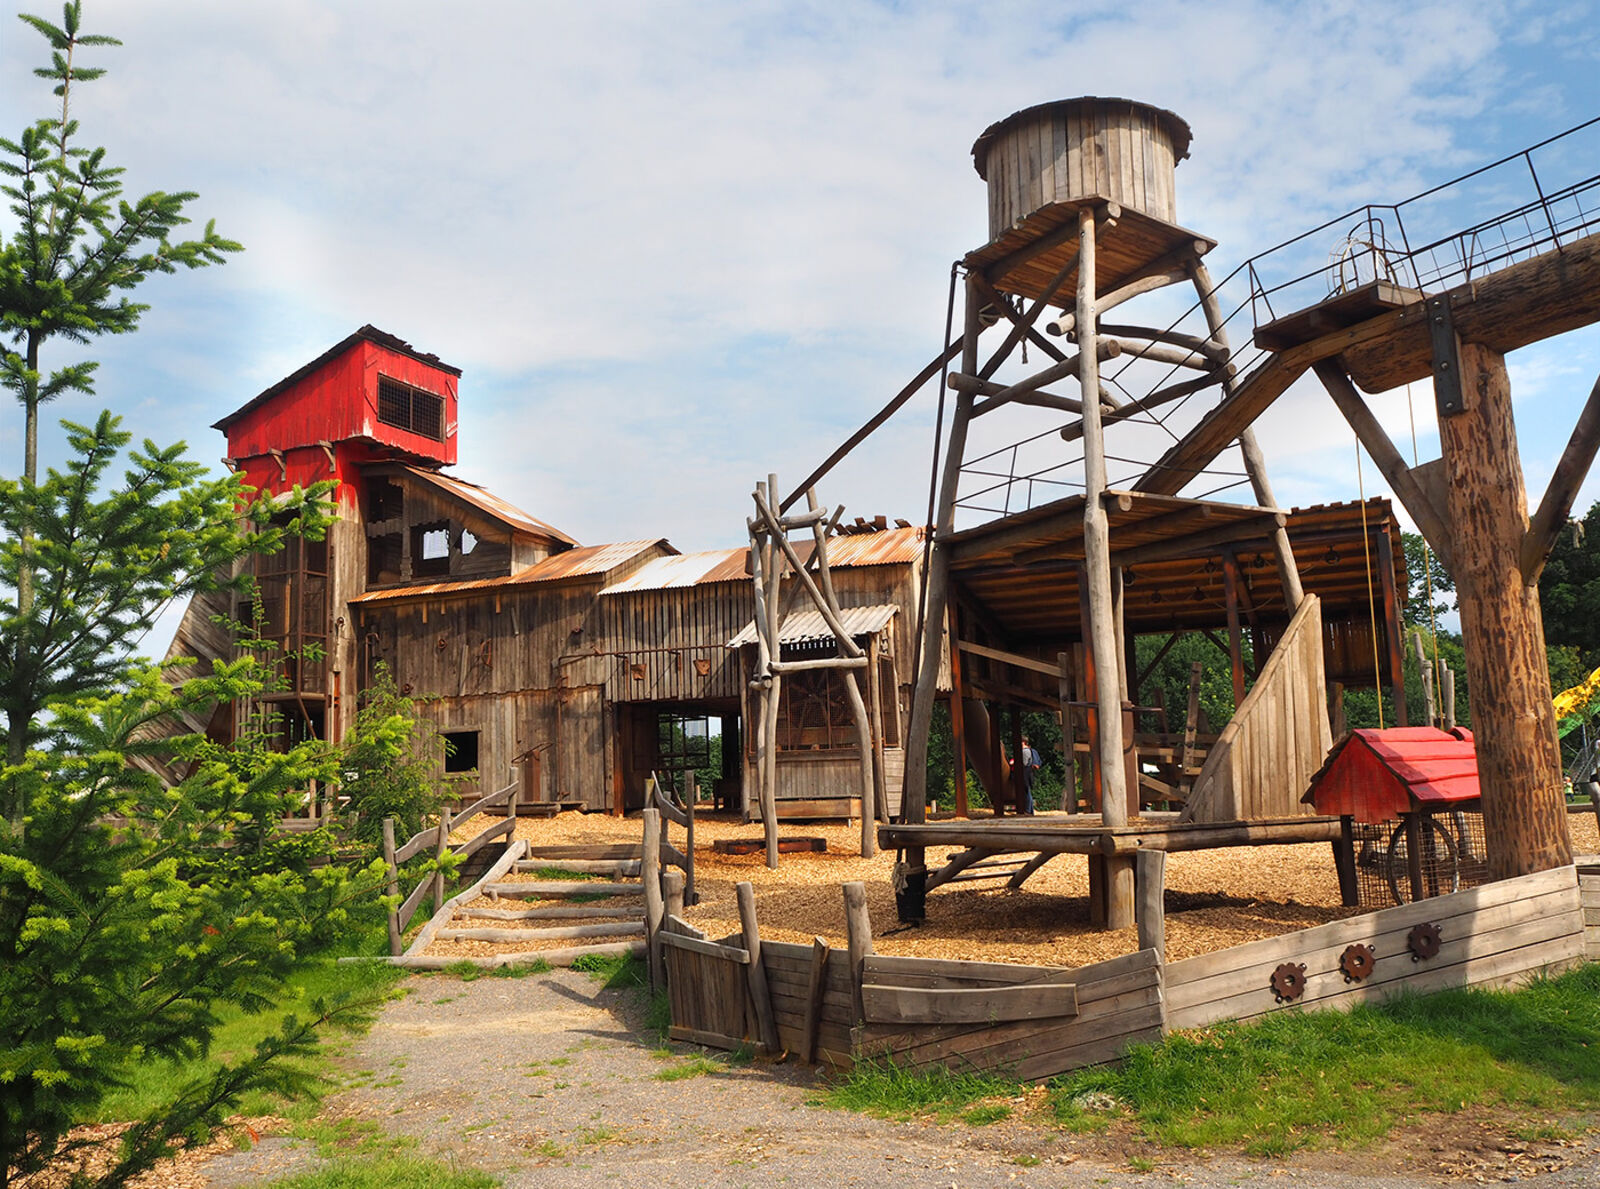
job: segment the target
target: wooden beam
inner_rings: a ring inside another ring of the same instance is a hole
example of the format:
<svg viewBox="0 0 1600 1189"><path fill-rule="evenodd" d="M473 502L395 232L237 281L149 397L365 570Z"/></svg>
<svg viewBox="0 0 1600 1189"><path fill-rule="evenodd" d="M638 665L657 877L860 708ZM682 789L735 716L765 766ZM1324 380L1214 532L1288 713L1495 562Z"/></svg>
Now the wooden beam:
<svg viewBox="0 0 1600 1189"><path fill-rule="evenodd" d="M1252 540L1270 540L1273 531L1286 523L1286 513L1273 512L1256 519L1225 524L1180 538L1153 542L1113 553L1113 563L1125 567L1184 557L1203 555L1215 546Z"/></svg>
<svg viewBox="0 0 1600 1189"><path fill-rule="evenodd" d="M1403 629L1395 577L1395 558L1388 523L1381 524L1377 536L1377 565L1384 612L1384 622L1393 699L1397 726L1404 727L1409 725L1403 666Z"/></svg>
<svg viewBox="0 0 1600 1189"><path fill-rule="evenodd" d="M1552 475L1545 493L1525 535L1519 561L1524 583L1536 585L1547 558L1568 518L1578 490L1587 475L1600 443L1600 379L1597 379L1581 412L1568 443Z"/></svg>
<svg viewBox="0 0 1600 1189"><path fill-rule="evenodd" d="M959 644L959 651L992 659L1011 666L1045 674L1058 678L1061 674L1060 666L1033 658L961 640Z"/></svg>
<svg viewBox="0 0 1600 1189"><path fill-rule="evenodd" d="M1140 414L1184 398L1219 383L1232 376L1237 369L1230 363L1204 375L1155 390L1143 397L1120 406L1115 410L1103 413L1102 424L1108 424L1129 420ZM1060 435L1063 441L1070 442L1077 440L1082 436L1082 421L1061 428Z"/></svg>
<svg viewBox="0 0 1600 1189"><path fill-rule="evenodd" d="M1324 360L1315 364L1313 370L1371 458L1434 550L1447 572L1453 572L1452 557L1453 542L1441 512L1397 449L1343 369L1335 360Z"/></svg>
<svg viewBox="0 0 1600 1189"><path fill-rule="evenodd" d="M1471 341L1461 344L1461 370L1466 409L1439 421L1439 429L1457 551L1451 572L1460 595L1461 625L1470 687L1490 879L1502 879L1571 864L1572 845L1566 822L1561 768L1537 589L1523 582L1518 563L1527 528L1526 501L1504 358L1496 352Z"/></svg>
<svg viewBox="0 0 1600 1189"><path fill-rule="evenodd" d="M1065 357L1063 353L1035 330L1034 323L1076 267L1075 254L1073 259L1063 266L1025 313L1019 313L1005 296L999 293L980 276L976 278L977 287L989 300L991 304L1013 324L1005 340L985 364L980 374L985 378L991 377L1024 337L1037 343L1053 358L1059 361Z"/></svg>
<svg viewBox="0 0 1600 1189"><path fill-rule="evenodd" d="M969 817L969 801L967 783L967 759L964 718L965 686L959 644L959 620L956 602L952 599L948 613L948 638L950 642L950 660L952 691L949 705L953 739L954 783L957 818Z"/></svg>
<svg viewBox="0 0 1600 1189"><path fill-rule="evenodd" d="M992 397L987 404L992 406L1007 403L1025 393L1035 392L1056 381L1077 375L1080 370L1080 355L1075 355L1052 365L1017 383L996 388L984 388L988 378L968 374L963 371L952 373L946 381L951 389L962 392L983 391ZM1098 354L1100 359L1114 359L1121 350L1112 340L1099 347Z"/></svg>
<svg viewBox="0 0 1600 1189"><path fill-rule="evenodd" d="M1186 349L1204 356L1213 364L1219 366L1229 362L1230 354L1227 346L1212 338L1204 338L1170 329L1158 329L1125 324L1111 324L1101 321L1099 332L1121 338L1144 339ZM1129 354L1138 354L1130 345L1125 351Z"/></svg>
<svg viewBox="0 0 1600 1189"><path fill-rule="evenodd" d="M1225 601L1228 633L1228 651L1235 704L1236 709L1245 700L1245 682L1242 652L1242 639L1239 615L1239 578L1237 562L1231 551L1223 554L1223 566Z"/></svg>

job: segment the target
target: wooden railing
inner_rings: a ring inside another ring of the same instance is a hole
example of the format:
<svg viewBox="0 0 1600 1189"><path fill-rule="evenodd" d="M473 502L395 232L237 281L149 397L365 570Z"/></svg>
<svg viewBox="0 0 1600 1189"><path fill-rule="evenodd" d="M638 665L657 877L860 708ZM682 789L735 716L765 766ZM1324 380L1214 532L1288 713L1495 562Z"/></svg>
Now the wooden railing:
<svg viewBox="0 0 1600 1189"><path fill-rule="evenodd" d="M698 798L697 776L692 771L688 775L683 806L679 805L664 789L656 774L652 773L646 784L646 806L659 810L664 820L684 827L686 834L685 848L681 851L671 844L664 827L661 840L661 856L663 860L682 869L685 881L685 903L692 906L698 903L694 875L695 803Z"/></svg>
<svg viewBox="0 0 1600 1189"><path fill-rule="evenodd" d="M1210 822L1292 817L1309 812L1299 801L1333 744L1326 702L1322 623L1318 598L1307 595L1277 643L1254 685L1212 747L1193 786L1181 820Z"/></svg>
<svg viewBox="0 0 1600 1189"><path fill-rule="evenodd" d="M431 889L435 907L445 903L444 855L448 852L464 859L500 838L512 839L517 825L520 783L514 781L506 787L482 798L453 817L448 806L442 807L439 823L418 833L401 845L396 846L393 817L385 818L383 825L383 854L388 874L387 893L392 896L399 896L399 867L431 847L435 858L435 865L397 907L389 911L388 928L391 955L402 953L401 936ZM451 844L449 837L465 823L486 810L502 805L506 807L505 819L484 829L465 841Z"/></svg>

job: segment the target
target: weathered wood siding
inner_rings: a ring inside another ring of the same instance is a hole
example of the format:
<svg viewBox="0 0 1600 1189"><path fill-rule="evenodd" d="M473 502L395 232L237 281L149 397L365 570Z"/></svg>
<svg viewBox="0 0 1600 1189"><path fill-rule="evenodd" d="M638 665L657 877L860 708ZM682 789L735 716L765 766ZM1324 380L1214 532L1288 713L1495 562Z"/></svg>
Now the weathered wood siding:
<svg viewBox="0 0 1600 1189"><path fill-rule="evenodd" d="M1583 915L1585 940L1585 954L1589 961L1600 961L1600 866L1579 866L1580 897Z"/></svg>
<svg viewBox="0 0 1600 1189"><path fill-rule="evenodd" d="M725 646L754 615L750 582L734 580L659 590L618 592L600 599L599 647L613 658L604 681L608 696L613 702L658 701L692 702L740 697L742 685L739 656Z"/></svg>
<svg viewBox="0 0 1600 1189"><path fill-rule="evenodd" d="M1184 820L1206 822L1288 817L1315 812L1300 801L1312 776L1323 763L1332 743L1326 700L1320 604L1315 596L1308 595L1285 631L1254 685L1208 754L1189 799Z"/></svg>
<svg viewBox="0 0 1600 1189"><path fill-rule="evenodd" d="M1203 1027L1222 1020L1249 1019L1275 1010L1347 1007L1405 992L1424 992L1459 986L1502 986L1517 983L1543 971L1559 971L1584 960L1585 920L1575 868L1564 867L1373 913L1168 964L1166 971L1167 1028L1171 1030ZM1291 1005L1276 1002L1270 982L1274 970L1285 961L1305 965L1306 992ZM1355 942L1373 946L1377 961L1372 975L1360 983L1347 982L1339 962L1345 948ZM1426 921L1440 925L1441 945L1435 958L1416 963L1406 943L1411 928Z"/></svg>

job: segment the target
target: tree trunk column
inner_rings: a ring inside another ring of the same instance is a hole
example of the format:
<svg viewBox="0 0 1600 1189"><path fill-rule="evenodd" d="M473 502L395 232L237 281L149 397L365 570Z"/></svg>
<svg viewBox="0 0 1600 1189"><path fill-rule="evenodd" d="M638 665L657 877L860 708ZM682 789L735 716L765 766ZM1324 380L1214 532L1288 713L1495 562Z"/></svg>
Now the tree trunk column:
<svg viewBox="0 0 1600 1189"><path fill-rule="evenodd" d="M1520 549L1528 524L1525 489L1516 440L1508 378L1502 354L1465 342L1459 352L1464 411L1438 418L1467 667L1473 696L1474 731L1491 878L1502 879L1571 864L1572 848L1562 796L1562 776L1537 587L1523 583L1519 567Z"/></svg>

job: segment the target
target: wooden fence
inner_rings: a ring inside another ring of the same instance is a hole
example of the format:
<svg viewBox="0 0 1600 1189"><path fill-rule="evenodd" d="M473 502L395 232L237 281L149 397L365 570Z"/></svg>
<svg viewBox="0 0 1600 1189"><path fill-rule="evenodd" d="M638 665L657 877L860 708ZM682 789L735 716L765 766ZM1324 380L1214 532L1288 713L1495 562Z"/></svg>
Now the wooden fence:
<svg viewBox="0 0 1600 1189"><path fill-rule="evenodd" d="M1166 964L1155 921L1140 921L1147 949L1075 969L875 955L862 884L845 884L847 947L841 952L819 937L810 945L760 940L749 883L739 885L742 933L714 942L679 917L668 915L659 934L676 1038L730 1049L743 1046L841 1065L868 1058L912 1068L938 1065L967 1072L992 1071L1031 1081L1119 1058L1132 1044L1154 1042L1167 1033L1284 1010L1342 1008L1392 995L1461 986L1505 986L1600 955L1600 864L1580 872L1567 866Z"/></svg>
<svg viewBox="0 0 1600 1189"><path fill-rule="evenodd" d="M1185 821L1213 822L1293 817L1313 812L1299 801L1311 777L1323 763L1333 741L1327 712L1322 627L1319 601L1308 594L1289 623L1251 689L1211 749L1195 781L1182 816Z"/></svg>
<svg viewBox="0 0 1600 1189"><path fill-rule="evenodd" d="M447 851L464 859L500 838L510 839L514 834L518 818L519 782L513 781L510 785L484 797L453 817L448 806L442 808L439 823L418 833L402 845L396 846L393 818L385 818L382 829L383 854L388 874L387 892L392 896L400 895L399 868L405 862L431 848L436 860L435 865L388 916L388 931L391 956L402 954L402 934L431 889L436 909L445 903L445 876L441 863ZM505 818L462 843L450 843L450 836L465 823L486 810L498 806L505 806Z"/></svg>

